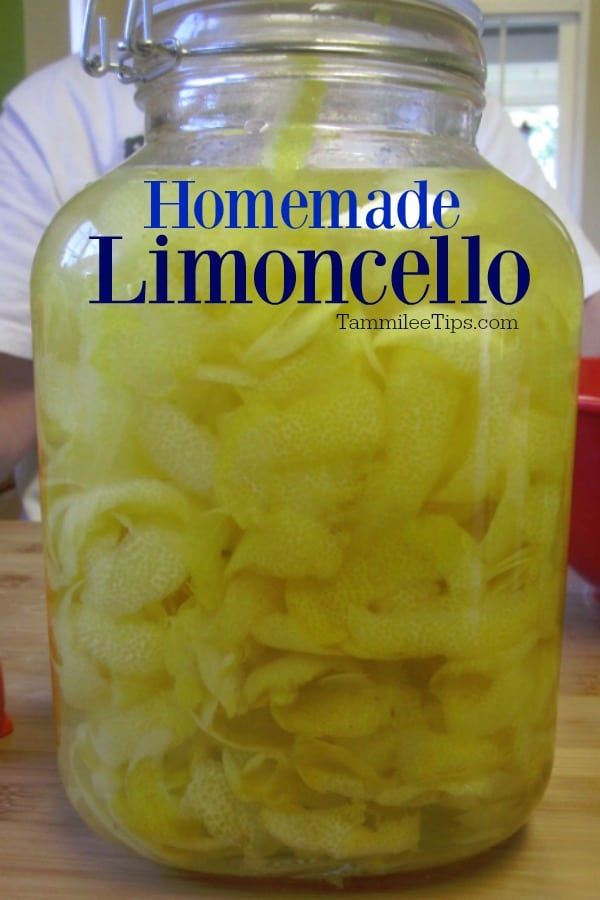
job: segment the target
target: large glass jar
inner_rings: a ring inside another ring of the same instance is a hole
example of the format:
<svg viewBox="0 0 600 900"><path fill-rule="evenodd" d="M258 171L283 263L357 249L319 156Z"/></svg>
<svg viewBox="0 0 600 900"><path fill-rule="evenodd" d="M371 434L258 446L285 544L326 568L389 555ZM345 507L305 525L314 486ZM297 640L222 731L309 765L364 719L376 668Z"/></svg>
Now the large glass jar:
<svg viewBox="0 0 600 900"><path fill-rule="evenodd" d="M563 229L541 202L485 163L473 145L483 103L484 65L476 17L470 4L411 0L332 2L205 2L173 4L154 19L155 52L146 44L124 64L126 77L141 79L137 98L148 114L146 149L71 201L48 230L34 266L33 310L49 602L61 769L70 800L94 828L159 861L215 874L343 877L436 867L477 853L515 833L543 792L551 769L564 584L576 368L582 297L577 257Z"/></svg>

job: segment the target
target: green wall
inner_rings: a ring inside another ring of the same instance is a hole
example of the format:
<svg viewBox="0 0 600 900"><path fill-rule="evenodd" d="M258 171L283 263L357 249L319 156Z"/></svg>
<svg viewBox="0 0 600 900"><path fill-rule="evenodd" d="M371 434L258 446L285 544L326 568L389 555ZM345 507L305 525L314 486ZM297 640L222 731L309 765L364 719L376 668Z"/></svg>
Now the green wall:
<svg viewBox="0 0 600 900"><path fill-rule="evenodd" d="M22 0L0 0L0 103L6 95L25 75L25 54L23 5Z"/></svg>

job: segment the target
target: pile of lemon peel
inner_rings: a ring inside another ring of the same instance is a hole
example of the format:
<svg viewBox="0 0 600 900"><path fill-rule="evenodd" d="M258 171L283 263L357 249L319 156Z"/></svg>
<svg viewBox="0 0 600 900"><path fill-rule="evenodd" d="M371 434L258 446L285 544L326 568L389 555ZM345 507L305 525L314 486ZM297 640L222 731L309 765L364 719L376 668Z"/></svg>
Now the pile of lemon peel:
<svg viewBox="0 0 600 900"><path fill-rule="evenodd" d="M61 722L61 763L68 791L78 809L100 830L159 860L207 871L252 874L350 874L426 866L481 849L515 829L547 777L551 761L559 644L572 373L570 342L578 329L575 310L562 345L551 328L538 329L539 305L523 309L519 334L340 333L334 309L280 311L221 308L82 310L81 284L67 275L45 303L38 371L51 614ZM537 363L550 351L561 383ZM138 195L118 200L134 207Z"/></svg>

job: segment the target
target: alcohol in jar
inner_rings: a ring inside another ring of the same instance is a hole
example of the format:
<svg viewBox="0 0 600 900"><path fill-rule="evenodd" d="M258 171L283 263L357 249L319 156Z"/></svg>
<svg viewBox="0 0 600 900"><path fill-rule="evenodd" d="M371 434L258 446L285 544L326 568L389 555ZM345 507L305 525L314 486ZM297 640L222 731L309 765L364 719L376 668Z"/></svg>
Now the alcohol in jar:
<svg viewBox="0 0 600 900"><path fill-rule="evenodd" d="M60 719L60 761L66 788L75 806L94 827L159 861L213 873L336 877L428 868L470 856L509 836L521 825L543 790L551 769L572 449L573 401L582 286L575 254L547 209L492 169L402 172L402 184L426 177L433 188L452 187L462 202L461 235L480 234L485 264L507 246L522 249L531 267L531 295L512 307L499 307L482 279L483 304L413 305L402 328L406 308L390 290L377 306L287 303L94 305L99 261L90 233L123 235L111 258L116 289L130 299L146 277L155 234L141 234L147 211L145 180L194 178L198 170L127 168L85 191L63 211L39 251L34 280L36 364L54 673ZM305 171L302 184L395 188L393 171ZM392 259L406 240L430 260L434 249L427 233L392 230L368 238ZM202 177L216 189L264 187L265 171L211 170ZM350 260L365 247L365 232L351 230L335 235L335 250ZM239 231L234 242L251 258L271 245L263 233ZM291 253L306 245L306 233L287 231L276 243ZM464 265L450 279L450 297L468 297ZM214 230L209 246L222 251L232 245L232 232ZM170 252L189 247L189 233L169 231ZM332 235L315 230L309 247L325 251Z"/></svg>

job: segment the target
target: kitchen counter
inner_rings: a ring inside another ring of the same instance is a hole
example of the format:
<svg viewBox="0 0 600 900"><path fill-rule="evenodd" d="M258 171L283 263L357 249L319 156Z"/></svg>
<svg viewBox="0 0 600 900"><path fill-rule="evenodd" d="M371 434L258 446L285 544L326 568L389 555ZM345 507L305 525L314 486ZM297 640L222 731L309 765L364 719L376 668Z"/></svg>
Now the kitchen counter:
<svg viewBox="0 0 600 900"><path fill-rule="evenodd" d="M0 896L5 900L67 900L185 898L200 900L256 900L283 895L281 886L243 886L212 882L155 866L95 837L71 809L61 789L55 758L43 588L40 528L27 523L0 522L0 656L3 660L8 709L15 723L15 734L0 742ZM600 606L581 596L569 596L560 698L556 764L550 786L527 827L506 844L454 874L417 884L391 878L349 894L371 900L399 895L405 898L458 898L528 900L591 900L600 896ZM335 898L340 892L320 886L291 888L291 900Z"/></svg>

